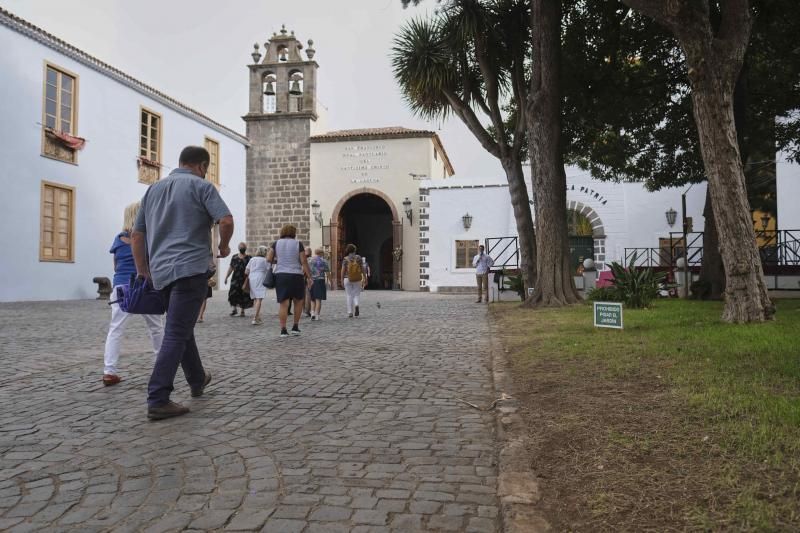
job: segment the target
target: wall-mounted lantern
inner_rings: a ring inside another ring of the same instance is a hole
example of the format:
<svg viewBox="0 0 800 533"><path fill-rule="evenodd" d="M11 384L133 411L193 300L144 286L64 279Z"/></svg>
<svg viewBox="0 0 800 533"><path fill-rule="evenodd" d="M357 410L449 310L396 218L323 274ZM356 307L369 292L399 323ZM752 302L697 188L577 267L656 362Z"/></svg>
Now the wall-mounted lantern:
<svg viewBox="0 0 800 533"><path fill-rule="evenodd" d="M320 204L316 200L311 205L312 209L312 213L315 219L322 228L323 225L323 216L320 208Z"/></svg>
<svg viewBox="0 0 800 533"><path fill-rule="evenodd" d="M468 212L466 214L462 216L462 223L465 230L469 230L471 226L473 218Z"/></svg>
<svg viewBox="0 0 800 533"><path fill-rule="evenodd" d="M402 203L403 206L405 211L405 214L409 221L410 225L413 225L413 211L411 207L412 202L410 201L408 197L406 197Z"/></svg>

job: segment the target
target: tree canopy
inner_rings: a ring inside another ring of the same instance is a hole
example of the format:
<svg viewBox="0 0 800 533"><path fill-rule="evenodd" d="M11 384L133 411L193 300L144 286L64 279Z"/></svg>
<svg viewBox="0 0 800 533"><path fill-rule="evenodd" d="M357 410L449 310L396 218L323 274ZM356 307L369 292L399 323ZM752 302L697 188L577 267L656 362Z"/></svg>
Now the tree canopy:
<svg viewBox="0 0 800 533"><path fill-rule="evenodd" d="M703 181L705 177L695 123L684 55L676 39L654 21L637 13L618 1L602 2L584 0L571 3L563 24L565 115L564 125L567 161L591 172L595 178L607 180L641 181L651 190ZM775 212L775 149L782 150L796 161L800 161L800 51L794 36L800 28L800 19L785 16L794 6L787 0L765 0L754 3L755 21L736 93L736 121L750 202L754 208Z"/></svg>

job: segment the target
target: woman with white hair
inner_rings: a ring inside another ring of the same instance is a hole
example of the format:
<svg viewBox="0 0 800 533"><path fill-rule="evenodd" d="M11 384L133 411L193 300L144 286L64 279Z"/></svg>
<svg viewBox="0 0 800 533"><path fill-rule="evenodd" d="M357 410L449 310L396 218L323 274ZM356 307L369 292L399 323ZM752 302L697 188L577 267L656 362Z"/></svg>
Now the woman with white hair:
<svg viewBox="0 0 800 533"><path fill-rule="evenodd" d="M261 245L257 249L256 256L249 261L245 271L249 288L249 293L255 304L255 313L252 321L252 325L257 325L262 323L261 316L261 307L263 299L266 297L266 288L263 284L267 271L271 266L267 263L266 258L268 250L266 246Z"/></svg>
<svg viewBox="0 0 800 533"><path fill-rule="evenodd" d="M140 204L136 202L126 207L124 214L123 230L115 238L110 251L113 255L114 274L113 281L114 289L111 295L116 295L118 286L129 284L131 277L136 275L136 269L130 244L130 234L139 210ZM105 346L103 383L107 386L114 385L122 381L117 372L117 365L120 353L122 336L128 319L134 315L124 312L115 302L111 307L111 320ZM162 316L158 315L142 315L146 323L153 348L154 354L158 354L163 338Z"/></svg>

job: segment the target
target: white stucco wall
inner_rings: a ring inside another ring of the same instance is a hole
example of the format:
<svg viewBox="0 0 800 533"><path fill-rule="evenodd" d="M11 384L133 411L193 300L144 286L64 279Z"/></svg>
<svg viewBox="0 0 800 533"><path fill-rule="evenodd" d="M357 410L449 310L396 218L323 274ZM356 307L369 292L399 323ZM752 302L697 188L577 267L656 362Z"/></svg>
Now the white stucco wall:
<svg viewBox="0 0 800 533"><path fill-rule="evenodd" d="M429 191L430 213L429 251L430 249L429 286L431 291L435 292L441 287L463 287L475 285L475 272L474 268L456 269L456 256L455 241L460 240L478 240L482 244L487 237L517 236L507 185L486 186L458 186L459 180L448 180L450 187L444 188L431 187ZM462 217L468 212L473 217L470 229L464 230Z"/></svg>
<svg viewBox="0 0 800 533"><path fill-rule="evenodd" d="M470 286L474 284L474 269L455 269L455 240L477 239L482 242L488 237L517 236L516 226L507 188L500 177L492 177L484 181L493 185L481 186L474 180L451 179L438 187L431 183L430 198L430 253L429 284L433 292L440 287ZM670 231L681 232L681 194L687 188L673 188L649 193L641 184L604 182L592 179L588 173L574 168L567 168L567 206L588 206L592 210L590 217L599 216L604 237L603 249L596 253L597 259L605 261L606 268L612 261L623 262L625 248L643 247L658 248L658 238L668 238ZM693 217L693 231L703 231L703 212L706 184L692 186L687 195L687 216ZM460 219L466 211L473 215L472 228L466 232ZM677 212L676 223L671 229L667 223L665 212L671 207ZM529 168L524 171L530 184Z"/></svg>
<svg viewBox="0 0 800 533"><path fill-rule="evenodd" d="M779 153L777 156L776 170L777 174L776 178L777 198L777 212L778 229L785 230L789 230L800 229L800 165L787 161L786 156Z"/></svg>
<svg viewBox="0 0 800 533"><path fill-rule="evenodd" d="M231 209L237 223L235 241L245 236L244 146L219 132L191 119L100 73L4 26L0 26L0 47L13 53L0 54L0 72L4 73L0 91L0 103L4 124L0 131L0 156L5 163L2 180L4 194L0 196L0 209L9 223L0 236L0 245L6 252L1 264L0 301L95 298L94 276L113 276L109 247L121 226L124 207L142 196L147 186L138 182L137 166L140 105L162 114L163 163L169 167L162 170L163 177L176 165L179 152L186 144L202 145L206 135L220 143L221 193ZM86 147L79 153L77 166L41 156L41 133L44 60L78 75L78 117L76 134L87 139ZM74 263L39 262L41 184L42 180L75 187Z"/></svg>

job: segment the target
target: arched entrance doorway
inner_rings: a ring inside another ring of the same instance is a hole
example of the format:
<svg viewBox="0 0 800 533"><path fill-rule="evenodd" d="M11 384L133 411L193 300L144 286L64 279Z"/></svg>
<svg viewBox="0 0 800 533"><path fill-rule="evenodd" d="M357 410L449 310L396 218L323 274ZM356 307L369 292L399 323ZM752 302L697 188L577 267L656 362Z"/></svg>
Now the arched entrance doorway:
<svg viewBox="0 0 800 533"><path fill-rule="evenodd" d="M399 278L399 264L393 260L392 250L401 245L398 238L399 233L397 229L401 223L393 206L388 198L378 191L364 190L351 193L341 200L334 210L331 224L332 246L332 268L335 274L336 286L340 285L341 276L340 269L345 247L350 242L358 247L358 254L365 258L369 265L370 275L368 282L368 289L395 289Z"/></svg>
<svg viewBox="0 0 800 533"><path fill-rule="evenodd" d="M569 240L570 263L577 273L584 258L594 258L596 270L603 270L605 266L605 232L602 220L597 212L589 206L577 201L568 201L567 208L567 220Z"/></svg>

